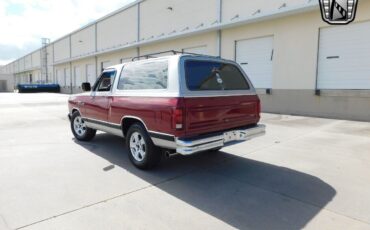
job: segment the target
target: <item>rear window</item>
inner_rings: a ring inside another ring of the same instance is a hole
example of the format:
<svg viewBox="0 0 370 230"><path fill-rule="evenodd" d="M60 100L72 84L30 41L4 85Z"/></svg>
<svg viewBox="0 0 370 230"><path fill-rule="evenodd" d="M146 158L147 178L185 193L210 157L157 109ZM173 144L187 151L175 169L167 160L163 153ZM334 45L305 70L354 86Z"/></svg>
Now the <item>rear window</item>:
<svg viewBox="0 0 370 230"><path fill-rule="evenodd" d="M194 91L217 90L246 90L250 89L250 87L244 76L236 66L231 64L218 62L206 61L197 61L185 61L185 73L186 81L188 89Z"/></svg>

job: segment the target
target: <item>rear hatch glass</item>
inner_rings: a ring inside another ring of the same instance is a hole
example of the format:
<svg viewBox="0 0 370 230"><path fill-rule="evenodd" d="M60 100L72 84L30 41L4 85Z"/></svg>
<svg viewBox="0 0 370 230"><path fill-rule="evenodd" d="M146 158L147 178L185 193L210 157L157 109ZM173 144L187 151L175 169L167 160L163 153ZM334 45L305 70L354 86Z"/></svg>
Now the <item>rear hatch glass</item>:
<svg viewBox="0 0 370 230"><path fill-rule="evenodd" d="M231 64L213 61L189 60L185 62L185 67L186 83L189 90L194 91L227 90L249 90L250 86L244 76L241 72L236 66Z"/></svg>

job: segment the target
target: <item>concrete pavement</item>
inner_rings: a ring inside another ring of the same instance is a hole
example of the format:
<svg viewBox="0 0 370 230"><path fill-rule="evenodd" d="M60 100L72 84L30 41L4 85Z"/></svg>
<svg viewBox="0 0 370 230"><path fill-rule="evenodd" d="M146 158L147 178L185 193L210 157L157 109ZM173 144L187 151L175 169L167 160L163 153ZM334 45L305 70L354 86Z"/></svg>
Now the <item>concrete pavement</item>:
<svg viewBox="0 0 370 230"><path fill-rule="evenodd" d="M122 139L101 132L91 143L80 143L75 141L70 131L66 103L68 96L57 94L5 94L0 95L0 230L19 229L217 229L370 229L370 123L281 115L263 114L263 123L267 125L267 135L252 141L226 148L217 153L208 153L187 157L180 156L165 160L157 169L147 172L137 170L130 164Z"/></svg>

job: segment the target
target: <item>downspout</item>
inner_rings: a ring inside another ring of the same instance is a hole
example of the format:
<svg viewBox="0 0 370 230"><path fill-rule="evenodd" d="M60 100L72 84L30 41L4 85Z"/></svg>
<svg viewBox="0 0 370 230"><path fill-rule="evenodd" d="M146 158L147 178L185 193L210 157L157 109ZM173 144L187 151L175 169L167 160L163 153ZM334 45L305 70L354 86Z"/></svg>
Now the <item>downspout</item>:
<svg viewBox="0 0 370 230"><path fill-rule="evenodd" d="M97 79L99 75L98 61L98 57L99 56L95 55L95 63L96 79ZM98 37L97 34L97 23L95 23L95 54L96 54L98 50L97 37Z"/></svg>
<svg viewBox="0 0 370 230"><path fill-rule="evenodd" d="M70 94L73 94L73 86L72 81L73 83L72 67L72 62L69 62L70 66L70 85L71 91L70 89ZM72 59L72 52L71 39L71 35L69 35L69 43L70 59Z"/></svg>
<svg viewBox="0 0 370 230"><path fill-rule="evenodd" d="M141 32L140 34L141 30L141 4L140 1L137 5L137 41L140 42L141 36ZM139 58L140 54L140 47L139 45L136 49L137 55Z"/></svg>
<svg viewBox="0 0 370 230"><path fill-rule="evenodd" d="M220 29L218 30L217 31L217 45L218 53L217 51L218 55L217 56L221 57L222 55L222 30ZM222 22L222 14L223 0L219 0L218 3L218 10L217 15L218 13L218 18L217 20L220 25Z"/></svg>

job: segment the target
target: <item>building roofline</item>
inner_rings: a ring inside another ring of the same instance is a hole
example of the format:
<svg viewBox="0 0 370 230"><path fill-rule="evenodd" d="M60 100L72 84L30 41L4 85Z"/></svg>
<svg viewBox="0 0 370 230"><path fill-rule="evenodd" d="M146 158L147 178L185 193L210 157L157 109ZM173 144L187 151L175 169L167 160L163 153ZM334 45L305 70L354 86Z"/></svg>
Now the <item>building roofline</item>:
<svg viewBox="0 0 370 230"><path fill-rule="evenodd" d="M130 49L138 47L145 45L157 43L182 37L186 37L199 34L220 30L254 23L278 18L284 17L301 13L310 12L320 7L317 1L311 1L305 4L307 5L302 5L290 7L289 6L279 9L265 13L261 13L253 16L242 17L232 20L225 22L219 22L213 25L209 26L177 33L160 37L143 40L123 46L90 53L86 55L79 56L65 59L64 60L54 61L53 65L59 65L74 61L93 57L98 55ZM104 20L122 12L143 2L147 0L138 0L119 9L84 26L54 41L47 46L49 46L76 33ZM42 49L40 48L26 55L25 55L10 63L6 65L12 64L29 55Z"/></svg>
<svg viewBox="0 0 370 230"><path fill-rule="evenodd" d="M104 20L114 16L128 9L137 5L142 2L147 1L145 0L137 0L124 6L106 15L87 24L63 36L56 39L49 44L48 43L47 47L74 34L79 32ZM41 51L42 47L39 48L31 52L26 54L15 60L5 65L4 66L12 64L21 59L36 52Z"/></svg>

